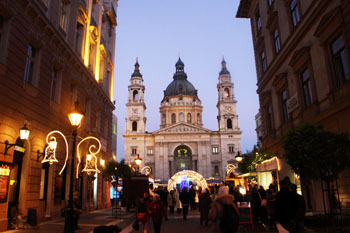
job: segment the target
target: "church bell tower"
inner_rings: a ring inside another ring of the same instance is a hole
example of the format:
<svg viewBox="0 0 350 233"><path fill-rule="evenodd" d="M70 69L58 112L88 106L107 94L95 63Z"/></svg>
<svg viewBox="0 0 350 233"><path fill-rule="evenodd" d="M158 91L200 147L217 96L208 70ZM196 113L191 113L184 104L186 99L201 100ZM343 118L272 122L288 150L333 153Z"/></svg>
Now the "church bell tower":
<svg viewBox="0 0 350 233"><path fill-rule="evenodd" d="M144 87L143 82L142 74L140 73L138 60L136 60L134 72L132 73L130 81L130 85L128 87L128 92L129 92L127 105L127 111L126 124L125 133L145 133L146 129L146 120L145 114L146 106L144 100L145 85Z"/></svg>
<svg viewBox="0 0 350 233"><path fill-rule="evenodd" d="M226 62L223 57L222 63L221 61L222 66L221 70L219 74L219 81L217 85L218 93L218 100L217 104L218 112L218 130L222 132L226 132L239 130L238 117L236 111L236 105L237 101L235 100L234 91L234 86L231 80L231 76L229 71L228 71L226 66Z"/></svg>

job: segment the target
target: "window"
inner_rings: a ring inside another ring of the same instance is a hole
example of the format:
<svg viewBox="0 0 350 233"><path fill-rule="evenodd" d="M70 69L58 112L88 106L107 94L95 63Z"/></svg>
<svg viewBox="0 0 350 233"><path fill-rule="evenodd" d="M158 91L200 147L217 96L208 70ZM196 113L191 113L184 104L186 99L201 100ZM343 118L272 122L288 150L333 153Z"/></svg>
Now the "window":
<svg viewBox="0 0 350 233"><path fill-rule="evenodd" d="M117 135L117 125L115 124L113 124L113 134L116 135Z"/></svg>
<svg viewBox="0 0 350 233"><path fill-rule="evenodd" d="M166 123L166 115L164 114L162 114L162 125L165 125Z"/></svg>
<svg viewBox="0 0 350 233"><path fill-rule="evenodd" d="M0 17L0 42L1 44L1 40L3 33L4 35L4 19L1 15Z"/></svg>
<svg viewBox="0 0 350 233"><path fill-rule="evenodd" d="M272 115L271 107L269 104L266 108L266 114L267 124L267 128L268 132L272 132L273 128Z"/></svg>
<svg viewBox="0 0 350 233"><path fill-rule="evenodd" d="M298 23L300 21L300 17L299 13L297 0L292 0L290 3L290 9L292 20L293 26L295 27Z"/></svg>
<svg viewBox="0 0 350 233"><path fill-rule="evenodd" d="M225 88L224 91L224 97L226 98L230 97L230 92L228 88Z"/></svg>
<svg viewBox="0 0 350 233"><path fill-rule="evenodd" d="M305 69L301 74L302 82L302 86L304 101L305 107L307 107L311 105L312 101L312 93L311 88L310 77L308 69Z"/></svg>
<svg viewBox="0 0 350 233"><path fill-rule="evenodd" d="M260 14L258 11L256 15L256 21L257 29L259 32L262 26L261 21Z"/></svg>
<svg viewBox="0 0 350 233"><path fill-rule="evenodd" d="M132 131L137 131L137 123L138 122L134 121L132 123Z"/></svg>
<svg viewBox="0 0 350 233"><path fill-rule="evenodd" d="M147 151L148 156L149 155L153 155L153 148L148 148Z"/></svg>
<svg viewBox="0 0 350 233"><path fill-rule="evenodd" d="M266 52L262 51L261 56L261 61L262 71L265 72L266 72L267 66L266 60L265 53Z"/></svg>
<svg viewBox="0 0 350 233"><path fill-rule="evenodd" d="M268 0L268 2L269 8L274 2L274 0Z"/></svg>
<svg viewBox="0 0 350 233"><path fill-rule="evenodd" d="M132 154L135 155L137 154L137 149L136 148L132 148Z"/></svg>
<svg viewBox="0 0 350 233"><path fill-rule="evenodd" d="M60 93L59 94L60 88L60 84L58 75L58 71L55 69L52 70L51 79L51 86L50 99L56 102L57 103L59 103Z"/></svg>
<svg viewBox="0 0 350 233"><path fill-rule="evenodd" d="M214 172L215 176L219 176L219 168L216 164L214 167Z"/></svg>
<svg viewBox="0 0 350 233"><path fill-rule="evenodd" d="M276 54L280 51L280 45L279 32L277 28L276 28L273 33L273 37L275 50Z"/></svg>
<svg viewBox="0 0 350 233"><path fill-rule="evenodd" d="M286 90L283 90L281 93L281 102L283 122L287 122L288 121L288 117L287 102L287 94Z"/></svg>
<svg viewBox="0 0 350 233"><path fill-rule="evenodd" d="M82 23L77 22L76 27L75 44L75 50L81 58L82 56L83 47L84 43L83 41L84 35L84 25L80 24Z"/></svg>
<svg viewBox="0 0 350 233"><path fill-rule="evenodd" d="M342 86L345 82L349 81L350 77L350 71L348 57L346 53L346 50L344 42L343 35L341 35L335 39L331 44L331 46L332 58L335 70L336 86L338 87Z"/></svg>
<svg viewBox="0 0 350 233"><path fill-rule="evenodd" d="M139 95L137 90L134 90L133 93L133 99L134 101L138 101Z"/></svg>
<svg viewBox="0 0 350 233"><path fill-rule="evenodd" d="M184 122L184 115L185 114L181 113L179 115L179 120L180 122Z"/></svg>
<svg viewBox="0 0 350 233"><path fill-rule="evenodd" d="M232 129L233 128L232 125L232 120L231 119L227 119L227 129Z"/></svg>
<svg viewBox="0 0 350 233"><path fill-rule="evenodd" d="M199 113L197 113L197 123L199 123L200 125L201 121L201 114Z"/></svg>
<svg viewBox="0 0 350 233"><path fill-rule="evenodd" d="M229 145L228 150L229 148L229 153L234 153L234 145Z"/></svg>
<svg viewBox="0 0 350 233"><path fill-rule="evenodd" d="M47 164L43 164L41 171L40 189L40 194L39 192L40 198L41 200L46 199L47 191L48 180L48 176L49 166Z"/></svg>
<svg viewBox="0 0 350 233"><path fill-rule="evenodd" d="M25 69L24 76L24 80L30 84L34 85L34 67L36 62L35 57L36 59L36 48L29 44L28 47L27 51L27 55Z"/></svg>
<svg viewBox="0 0 350 233"><path fill-rule="evenodd" d="M176 115L174 112L171 117L172 122L173 124L176 123Z"/></svg>
<svg viewBox="0 0 350 233"><path fill-rule="evenodd" d="M59 25L62 30L66 31L67 20L68 16L67 14L68 10L68 1L66 0L61 0L60 3L60 12Z"/></svg>
<svg viewBox="0 0 350 233"><path fill-rule="evenodd" d="M215 154L219 153L218 148L218 146L213 146L212 149L212 153Z"/></svg>
<svg viewBox="0 0 350 233"><path fill-rule="evenodd" d="M187 123L192 123L192 120L191 113L188 113L187 116Z"/></svg>

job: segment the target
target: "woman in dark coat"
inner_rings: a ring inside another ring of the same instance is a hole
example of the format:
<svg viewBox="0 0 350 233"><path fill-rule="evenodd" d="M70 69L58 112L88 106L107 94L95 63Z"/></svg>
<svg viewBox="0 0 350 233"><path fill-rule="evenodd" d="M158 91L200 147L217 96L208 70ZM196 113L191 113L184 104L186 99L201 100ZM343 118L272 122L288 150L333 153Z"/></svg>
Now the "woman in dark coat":
<svg viewBox="0 0 350 233"><path fill-rule="evenodd" d="M209 190L205 189L204 188L199 198L199 204L200 218L200 222L201 226L204 220L205 222L206 227L208 224L208 216L210 208L211 203L211 199L209 194Z"/></svg>

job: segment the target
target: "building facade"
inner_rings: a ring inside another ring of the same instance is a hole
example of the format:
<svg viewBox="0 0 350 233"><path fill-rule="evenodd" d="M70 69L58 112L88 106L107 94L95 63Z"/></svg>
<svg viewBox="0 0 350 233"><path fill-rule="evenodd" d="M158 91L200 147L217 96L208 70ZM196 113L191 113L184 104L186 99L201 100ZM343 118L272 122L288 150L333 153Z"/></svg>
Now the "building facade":
<svg viewBox="0 0 350 233"><path fill-rule="evenodd" d="M146 132L146 125L147 120L145 116L146 106L144 97L146 88L143 84L143 78L140 72L138 61L136 62L134 71L130 80L127 108L126 126L124 136L124 156L127 163L134 163L135 157L140 156L143 161L141 168L148 166L152 169L151 176L157 180L167 180L179 171L188 170L193 170L206 177L226 178L226 165L231 164L237 165L235 157L241 149L240 136L242 132L239 127L233 85L230 74L226 67L226 62L222 60L222 69L219 75L217 87L218 95L217 107L218 111L218 131L212 131L203 127L202 116L203 108L196 89L187 79L187 75L184 71L184 64L180 58L175 65L176 69L173 79L164 92L164 97L161 101L160 110L160 129L153 132Z"/></svg>
<svg viewBox="0 0 350 233"><path fill-rule="evenodd" d="M59 130L67 137L70 152L74 149L71 142L73 129L67 116L79 102L79 109L86 113L78 133L78 137L94 136L101 141L101 151L98 157L108 160L113 158L111 150L113 98L113 73L117 0L103 0L99 1L89 0L31 0L15 1L5 0L0 2L0 161L1 171L0 210L0 232L8 228L8 220L11 208L18 203L20 212L27 216L28 209L35 209L39 221L60 216L68 198L70 178L72 174L66 168L60 176L66 153L62 137L57 136L56 156L59 162L52 165L41 163L43 153L46 146L46 135L53 130ZM108 206L109 202L109 185L103 181L101 175L90 175L79 173L79 179L74 179L74 192L78 192L83 204L83 209L87 211ZM29 139L24 141L19 140L19 130L25 124L30 130ZM85 160L88 145L84 145L80 152ZM5 154L5 140L12 144L17 144L8 149ZM67 167L71 167L69 159Z"/></svg>
<svg viewBox="0 0 350 233"><path fill-rule="evenodd" d="M337 133L349 133L350 125L347 120L350 116L350 71L349 67L350 25L350 5L349 1L336 0L332 1L302 0L265 1L249 0L241 0L237 14L238 18L250 18L253 39L257 74L257 81L263 132L262 139L263 147L272 152L278 152L283 155L281 139L288 129L306 122L311 122L322 125L325 129ZM318 211L323 211L322 192L319 183L311 182L304 184L303 193L309 210ZM340 202L345 209L350 206L350 185L348 181L350 176L349 169L341 174L338 181L339 186Z"/></svg>

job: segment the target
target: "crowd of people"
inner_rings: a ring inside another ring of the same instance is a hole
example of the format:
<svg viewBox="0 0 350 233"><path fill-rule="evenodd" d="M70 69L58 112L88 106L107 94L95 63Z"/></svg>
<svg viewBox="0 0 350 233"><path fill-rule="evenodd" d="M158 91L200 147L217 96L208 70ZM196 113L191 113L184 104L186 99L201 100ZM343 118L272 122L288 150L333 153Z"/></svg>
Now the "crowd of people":
<svg viewBox="0 0 350 233"><path fill-rule="evenodd" d="M300 233L304 232L305 203L303 197L296 192L297 186L291 183L289 178L287 177L279 182L280 191L278 191L276 185L271 184L266 191L262 186L254 185L249 185L248 189L245 195L240 194L240 186L229 188L223 184L213 186L203 190L199 187L183 188L179 188L169 191L164 187L160 187L156 189L145 192L143 197L139 200L137 208L137 217L136 222L142 223L143 232L146 233L148 222L152 221L155 233L159 233L163 219L167 222L168 216L168 210L170 215L177 213L182 213L183 220L187 220L188 210L194 211L198 210L200 213L200 220L199 224L208 226L211 221L214 232L233 232L237 231L239 223L239 210L238 203L243 202L249 202L252 209L252 217L255 225L259 225L269 230L283 232Z"/></svg>

